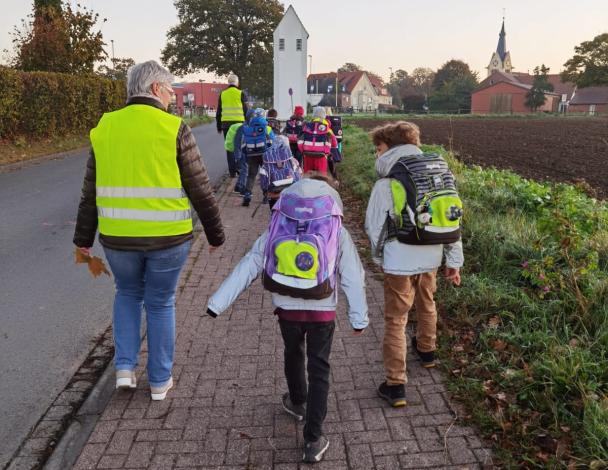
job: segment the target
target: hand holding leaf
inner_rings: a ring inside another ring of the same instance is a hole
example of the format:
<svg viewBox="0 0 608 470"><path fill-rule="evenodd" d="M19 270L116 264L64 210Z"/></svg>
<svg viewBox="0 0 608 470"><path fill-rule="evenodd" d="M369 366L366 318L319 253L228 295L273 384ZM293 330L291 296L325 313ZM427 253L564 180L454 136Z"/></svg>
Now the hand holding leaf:
<svg viewBox="0 0 608 470"><path fill-rule="evenodd" d="M91 256L90 249L86 248L82 248L76 247L75 252L75 263L77 264L84 263L88 264L88 268L91 273L95 278L99 276L103 273L109 276L111 276L110 272L107 269L103 261L100 257L95 256Z"/></svg>

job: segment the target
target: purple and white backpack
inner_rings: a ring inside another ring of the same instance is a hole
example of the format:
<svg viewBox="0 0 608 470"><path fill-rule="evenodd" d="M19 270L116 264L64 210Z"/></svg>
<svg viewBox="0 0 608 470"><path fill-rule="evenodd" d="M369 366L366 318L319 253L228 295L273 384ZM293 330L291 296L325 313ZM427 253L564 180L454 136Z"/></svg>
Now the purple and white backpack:
<svg viewBox="0 0 608 470"><path fill-rule="evenodd" d="M330 296L335 289L337 265L339 252L339 241L342 222L342 211L334 199L329 195L310 198L301 197L291 193L283 193L273 208L264 257L263 285L269 291L283 295L304 299L322 299Z"/></svg>
<svg viewBox="0 0 608 470"><path fill-rule="evenodd" d="M265 151L262 157L263 163L260 169L260 186L263 191L278 192L299 180L301 172L297 161L293 158L289 144L285 145L281 140L281 136L278 136L272 146Z"/></svg>

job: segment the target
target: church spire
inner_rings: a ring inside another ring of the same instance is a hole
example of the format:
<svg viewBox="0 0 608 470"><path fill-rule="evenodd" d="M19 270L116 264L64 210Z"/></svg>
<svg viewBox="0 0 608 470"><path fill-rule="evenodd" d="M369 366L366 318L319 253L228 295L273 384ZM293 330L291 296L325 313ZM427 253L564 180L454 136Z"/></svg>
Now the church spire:
<svg viewBox="0 0 608 470"><path fill-rule="evenodd" d="M506 35L504 21L504 16L502 26L499 37L499 39L497 47L497 52L499 55L502 61L504 61L507 53L506 46Z"/></svg>

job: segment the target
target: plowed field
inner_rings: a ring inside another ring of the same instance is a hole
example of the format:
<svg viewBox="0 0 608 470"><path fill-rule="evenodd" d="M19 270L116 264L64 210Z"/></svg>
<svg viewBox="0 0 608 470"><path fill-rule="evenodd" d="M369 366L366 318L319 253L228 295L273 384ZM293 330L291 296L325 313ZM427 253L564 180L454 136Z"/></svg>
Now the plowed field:
<svg viewBox="0 0 608 470"><path fill-rule="evenodd" d="M584 180L595 189L602 198L608 197L608 119L603 118L529 119L496 118L478 119L464 119L448 120L438 119L411 119L421 128L421 138L423 143L440 144L455 151L464 162L500 168L510 169L527 178L568 182L576 182ZM356 120L356 124L369 130L383 122L376 120Z"/></svg>

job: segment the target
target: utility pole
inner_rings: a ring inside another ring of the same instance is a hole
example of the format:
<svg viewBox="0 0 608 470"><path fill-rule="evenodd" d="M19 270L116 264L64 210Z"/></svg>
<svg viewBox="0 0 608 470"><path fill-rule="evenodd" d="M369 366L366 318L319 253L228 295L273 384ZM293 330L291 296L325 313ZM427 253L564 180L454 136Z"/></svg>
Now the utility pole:
<svg viewBox="0 0 608 470"><path fill-rule="evenodd" d="M336 111L337 113L338 103L339 83L338 75L340 71L337 71L336 76L336 83L335 88L336 94L335 105Z"/></svg>
<svg viewBox="0 0 608 470"><path fill-rule="evenodd" d="M115 62L114 45L114 41L115 40L111 39L112 57L112 63L113 67L112 68L114 73L115 69Z"/></svg>

